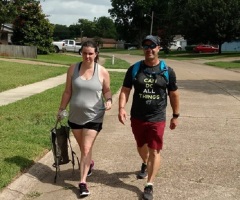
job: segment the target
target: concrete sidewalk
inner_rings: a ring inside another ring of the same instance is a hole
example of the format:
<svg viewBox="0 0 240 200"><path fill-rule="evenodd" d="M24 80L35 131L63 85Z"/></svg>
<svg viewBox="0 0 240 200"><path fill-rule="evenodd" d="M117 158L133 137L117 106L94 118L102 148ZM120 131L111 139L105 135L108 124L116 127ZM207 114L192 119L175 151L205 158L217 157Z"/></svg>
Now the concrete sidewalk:
<svg viewBox="0 0 240 200"><path fill-rule="evenodd" d="M167 64L174 68L176 72L181 96L181 115L177 129L172 131L166 126L164 146L162 153L162 165L154 186L154 200L184 200L188 199L201 200L235 200L240 199L240 133L240 73L225 70L187 62L166 60ZM136 172L140 169L141 161L136 150L134 139L132 135L129 120L125 126L120 124L117 119L118 109L116 94L113 104L113 108L106 113L103 128L96 141L93 152L93 158L95 162L95 169L92 176L88 178L88 183L91 194L87 199L98 200L102 199L111 200L119 199L136 200L140 198L145 180L136 180ZM62 166L60 176L54 185L53 180L55 172L52 166L53 159L50 151L28 171L1 192L0 199L9 200L27 200L31 199L40 200L66 199L70 200L79 198L77 186L79 178L78 170L73 176L71 163ZM142 58L138 56L124 55L124 59L131 63ZM79 150L73 137L72 140L74 149L79 155ZM172 110L168 107L167 120L168 125ZM122 58L123 54L114 56ZM127 105L128 112L131 103Z"/></svg>

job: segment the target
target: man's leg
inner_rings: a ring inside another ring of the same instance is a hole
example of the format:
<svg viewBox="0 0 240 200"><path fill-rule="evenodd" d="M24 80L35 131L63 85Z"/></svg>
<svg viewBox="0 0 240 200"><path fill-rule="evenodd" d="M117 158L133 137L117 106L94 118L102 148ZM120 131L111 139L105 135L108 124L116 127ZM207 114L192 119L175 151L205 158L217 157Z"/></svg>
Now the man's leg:
<svg viewBox="0 0 240 200"><path fill-rule="evenodd" d="M137 147L138 152L140 156L142 159L143 163L147 164L149 155L149 152L147 144L145 144L141 147Z"/></svg>
<svg viewBox="0 0 240 200"><path fill-rule="evenodd" d="M144 188L143 197L144 200L153 200L153 183L156 176L160 167L160 150L156 150L152 149L149 148L149 156L147 166L147 170L148 174L147 183Z"/></svg>
<svg viewBox="0 0 240 200"><path fill-rule="evenodd" d="M159 170L160 166L160 159L161 161L160 154L160 150L156 150L152 149L149 148L149 156L147 165L148 177L147 182L149 183L153 183L156 176Z"/></svg>
<svg viewBox="0 0 240 200"><path fill-rule="evenodd" d="M139 179L143 179L147 177L147 165L149 154L149 153L148 149L147 144L145 144L141 147L137 147L138 151L139 154L142 159L142 164L140 172L137 174L137 178Z"/></svg>

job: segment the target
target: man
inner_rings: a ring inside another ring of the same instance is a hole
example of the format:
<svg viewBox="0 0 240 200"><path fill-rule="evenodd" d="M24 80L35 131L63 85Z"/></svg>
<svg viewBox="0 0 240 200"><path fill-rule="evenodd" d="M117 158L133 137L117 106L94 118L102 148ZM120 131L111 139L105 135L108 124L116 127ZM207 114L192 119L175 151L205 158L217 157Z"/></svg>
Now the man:
<svg viewBox="0 0 240 200"><path fill-rule="evenodd" d="M160 68L160 62L158 57L158 53L160 50L160 39L156 36L148 35L143 39L142 43L145 59L141 62L137 73L133 76L134 65L130 67L126 73L119 97L119 120L123 125L127 117L125 107L129 97L133 85L134 87L134 91L131 112L131 126L136 142L138 152L143 161L140 172L137 176L138 178L142 179L147 177L147 182L144 189L143 195L143 199L148 200L153 200L153 183L160 167L160 150L162 149L163 141L163 137L165 126L166 116L167 96L169 96L173 114L170 123L170 129L175 129L178 123L179 111L179 96L175 73L171 67L165 67L169 74L165 75Z"/></svg>

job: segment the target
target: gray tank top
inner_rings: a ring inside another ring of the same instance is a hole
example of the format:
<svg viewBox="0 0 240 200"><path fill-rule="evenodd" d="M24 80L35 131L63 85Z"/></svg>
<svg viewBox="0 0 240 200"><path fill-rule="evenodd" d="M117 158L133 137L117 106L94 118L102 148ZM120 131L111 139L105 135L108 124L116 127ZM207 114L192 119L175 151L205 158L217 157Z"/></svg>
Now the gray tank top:
<svg viewBox="0 0 240 200"><path fill-rule="evenodd" d="M89 122L102 123L105 111L103 108L104 108L104 104L102 92L102 84L99 79L98 70L98 65L99 64L95 63L94 68L94 72L92 78L88 80L84 80L80 78L79 72L81 65L81 63L77 63L74 69L74 72L72 78L72 95L70 101L69 121L76 124L81 125L85 124Z"/></svg>

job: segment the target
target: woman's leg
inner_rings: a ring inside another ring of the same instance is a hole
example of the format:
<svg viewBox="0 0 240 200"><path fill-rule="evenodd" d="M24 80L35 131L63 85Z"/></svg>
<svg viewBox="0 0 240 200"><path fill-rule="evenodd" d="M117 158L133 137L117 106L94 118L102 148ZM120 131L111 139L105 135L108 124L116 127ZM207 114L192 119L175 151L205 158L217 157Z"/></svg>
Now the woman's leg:
<svg viewBox="0 0 240 200"><path fill-rule="evenodd" d="M92 156L92 148L97 136L98 132L94 130L90 129L73 129L72 131L77 141L80 148L81 153L80 164L80 183L86 183L87 176L91 162Z"/></svg>

